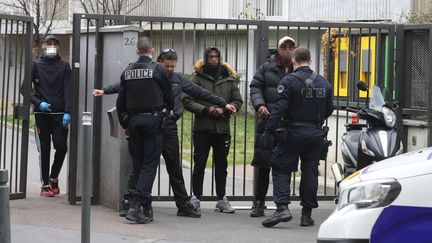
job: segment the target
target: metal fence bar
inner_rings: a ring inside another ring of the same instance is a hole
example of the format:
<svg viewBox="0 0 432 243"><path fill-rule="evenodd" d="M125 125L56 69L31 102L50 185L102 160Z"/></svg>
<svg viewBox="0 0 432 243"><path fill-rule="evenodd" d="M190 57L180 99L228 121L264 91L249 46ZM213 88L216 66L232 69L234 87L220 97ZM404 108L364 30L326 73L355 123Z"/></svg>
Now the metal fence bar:
<svg viewBox="0 0 432 243"><path fill-rule="evenodd" d="M430 80L431 79L429 79L428 88L428 123L429 127L427 143L428 146L432 146L432 101L432 84ZM429 55L432 55L432 25L429 25L428 27L429 39ZM432 64L430 61L429 64L430 70L432 70ZM429 77L430 77L431 74L429 72Z"/></svg>
<svg viewBox="0 0 432 243"><path fill-rule="evenodd" d="M361 60L362 58L362 48L361 50L362 42L362 36L363 30L361 27L359 33L359 40L358 49L354 50L357 52L358 52L358 68L359 72L358 74L356 73L354 77L355 80L357 77L357 75L359 80L360 78L360 77L362 66ZM356 95L358 96L354 96L358 98L356 100L357 102L357 107L360 107L360 90L354 88L353 90ZM366 80L362 80L360 81L364 81ZM369 86L369 88L368 91L370 88ZM367 98L366 101L367 103Z"/></svg>
<svg viewBox="0 0 432 243"><path fill-rule="evenodd" d="M102 105L102 99L95 97L93 99L93 131L93 140L92 147L93 151L92 156L92 161L94 168L100 168L101 163L102 139ZM94 78L94 83L93 88L97 89L101 89L104 85L103 84L103 57L104 43L102 34L100 32L100 28L104 26L103 16L99 16L95 19L97 27L95 31L95 45L96 53L95 57ZM100 187L100 179L101 175L98 169L93 170L93 190L98 192ZM93 193L93 199L96 204L99 200L99 193Z"/></svg>
<svg viewBox="0 0 432 243"><path fill-rule="evenodd" d="M396 68L397 74L396 72L397 85L398 89L396 89L396 100L400 102L400 106L399 109L395 110L396 115L398 118L402 117L403 109L403 103L405 92L403 92L404 82L404 68L403 70L405 60L404 55L405 50L404 45L405 32L404 25L398 25L396 28L396 46L397 50L396 63ZM402 131L403 131L403 123L402 119L397 119L396 123L396 127ZM408 151L407 150L407 136L402 136L402 139L404 147L404 152Z"/></svg>
<svg viewBox="0 0 432 243"><path fill-rule="evenodd" d="M191 134L190 151L191 156L190 177L190 182L191 180L190 187L190 193L192 196L193 190L193 166L192 166L194 162L193 143L194 141L193 134ZM192 53L196 52L197 41L196 38L197 33L196 28L196 23L193 23L193 38ZM194 120L194 116L195 115L191 114L191 119L190 128L191 132L193 129ZM194 65L196 60L195 57L195 55L193 54L192 59L192 65Z"/></svg>
<svg viewBox="0 0 432 243"><path fill-rule="evenodd" d="M347 48L348 48L345 56L341 58L347 59L346 60L346 73L347 87L349 87L348 93L349 92L353 92L349 89L353 88L355 91L355 86L354 84L350 84L351 76L349 76L353 73L349 71L349 68L351 68L349 64L350 63L349 60L352 60L351 55L351 50L352 44L353 42L351 41L352 37L352 29L350 28L348 29L347 44ZM346 107L349 107L350 105L350 99L346 98ZM346 123L348 123L348 117L349 113L350 112L346 111ZM355 76L353 80L355 81Z"/></svg>
<svg viewBox="0 0 432 243"><path fill-rule="evenodd" d="M10 55L12 48L12 40L14 21L13 19L10 23L9 41L9 45L8 49L9 51L8 58L8 62L6 86L6 97L3 96L3 102L7 104L5 108L6 110L3 117L4 125L4 137L3 141L4 141L3 147L4 145L3 152L3 159L5 162L9 160L10 176L12 176L13 164L13 159L11 158L7 158L7 154L8 136L8 123L7 119L9 114L8 113L9 98L10 82L10 76L11 72L10 67L14 64L10 59ZM5 79L2 83L4 84ZM4 61L6 64L6 60ZM6 44L5 47L6 49ZM12 145L11 148L13 147ZM6 59L6 55L5 58Z"/></svg>
<svg viewBox="0 0 432 243"><path fill-rule="evenodd" d="M25 38L25 44L28 48L25 49L25 69L24 80L22 85L23 99L23 107L30 109L30 93L32 69L32 48L30 48L32 45L33 22L31 17L31 20L25 22L26 35ZM26 186L27 179L28 147L29 131L29 118L27 115L27 119L22 119L22 128L21 144L20 169L20 181L19 190L22 194L23 199L26 195L27 184Z"/></svg>
<svg viewBox="0 0 432 243"><path fill-rule="evenodd" d="M371 88L371 82L370 82L372 70L371 69L371 30L369 27L368 32L368 50L367 69L368 67L366 74L367 72L367 83ZM369 94L368 95L369 97Z"/></svg>
<svg viewBox="0 0 432 243"><path fill-rule="evenodd" d="M391 105L393 104L393 100L394 80L394 65L395 61L394 60L394 56L395 52L394 52L395 32L395 28L391 28L389 29L388 38L388 84L389 85L388 89L390 90L391 94L389 98L387 98L387 99Z"/></svg>
<svg viewBox="0 0 432 243"><path fill-rule="evenodd" d="M18 55L18 45L19 21L16 21L16 25L15 36L16 40L15 41L15 55L14 59L15 61L13 85L13 96L12 101L13 99L13 105L16 106L17 87L17 83ZM11 136L12 134L11 143L11 151L10 155L11 159L11 167L10 178L13 178L13 165L14 163L15 135L16 119L12 119L12 127ZM17 156L15 162L16 163L16 167L15 171L19 170L18 169L19 162ZM17 183L15 183L15 193L17 190ZM12 188L12 184L11 182L11 186ZM19 96L19 91L18 94Z"/></svg>
<svg viewBox="0 0 432 243"><path fill-rule="evenodd" d="M248 121L247 114L248 114L247 110L248 102L247 103L248 97L248 91L247 93L248 88L249 72L248 73L249 63L249 51L248 51L250 46L249 41L249 33L250 27L251 26L247 25L246 38L246 73L244 89L244 102L243 106L245 107L244 116L245 121L244 124L244 150L243 171L243 195L246 195L246 163L249 161L246 161L247 148L246 144L247 138L247 119ZM233 125L236 127L236 124Z"/></svg>
<svg viewBox="0 0 432 243"><path fill-rule="evenodd" d="M77 201L76 189L77 177L78 143L77 145L78 137L78 128L79 120L77 119L79 116L79 102L74 102L71 108L72 118L70 128L70 136L69 134L70 142L69 154L68 187L68 200L70 204L74 205ZM83 17L83 15L73 14L73 31L72 54L72 64L71 62L72 69L71 74L72 78L71 89L73 94L79 94L80 58L80 54L81 20Z"/></svg>
<svg viewBox="0 0 432 243"><path fill-rule="evenodd" d="M8 70L10 69L6 67L7 60L8 59L4 58L3 67L2 89L1 104L1 114L0 121L1 119L0 127L0 159L4 153L5 155L5 150L1 149L3 147L3 143L6 143L6 141L3 141L3 128L7 121L6 122L6 117L4 104L6 103L7 105L7 100L4 99L5 95L5 85L7 69ZM8 19L6 19L5 22L5 30L4 35L5 33L4 44L4 50L3 57L8 57L7 56L7 33L9 24L8 23ZM6 161L7 160L3 159L3 168L6 168ZM9 44L10 42L10 36L9 38Z"/></svg>
<svg viewBox="0 0 432 243"><path fill-rule="evenodd" d="M158 183L157 181L158 187L158 195L160 195L161 189L161 171L161 167L160 162L157 167L157 173ZM163 29L163 23L161 20L160 25L160 31L159 35L160 47L160 51L161 53L163 49L162 45Z"/></svg>
<svg viewBox="0 0 432 243"><path fill-rule="evenodd" d="M340 72L340 61L341 56L340 52L341 32L340 26L337 30L337 32L336 36L338 36L337 43L337 51L338 65L334 67L337 71L336 74L332 74L334 75L333 82L334 86L333 84L334 89L336 86L336 91L333 91L333 94L336 94L336 122L335 143L335 152L336 150L335 158L335 162L338 163L338 155L337 153L338 149L339 129L338 131L339 121L339 107L340 90L341 82L344 82L344 79L340 77L341 73ZM329 38L331 38L331 29L329 29ZM349 55L346 56L347 60L347 64L349 61ZM333 50L331 46L330 45L330 52L331 54ZM336 187L334 191L336 194ZM332 69L329 69L329 73ZM348 97L348 91L347 93L347 99ZM328 119L327 121L327 126L328 124Z"/></svg>
<svg viewBox="0 0 432 243"><path fill-rule="evenodd" d="M85 48L86 49L85 56L85 73L84 88L85 86L84 93L84 111L87 112L88 110L88 81L89 75L88 71L89 63L89 39L90 33L89 29L90 25L90 19L87 19L86 29L86 33Z"/></svg>
<svg viewBox="0 0 432 243"><path fill-rule="evenodd" d="M21 88L22 84L23 65L21 64L25 63L23 57L25 46L23 43L26 40L25 35L25 28L26 26L24 21L22 21L21 26L21 31L22 39L20 43L21 50L20 55L19 63L20 63L18 79L18 87ZM17 120L16 138L17 140L15 144L16 146L16 150L15 148L16 153L15 158L16 156L17 161L21 159L19 156L19 151L20 151L19 147L20 143L20 133L21 121ZM20 191L19 190L18 177L19 179L18 173L19 169L17 168L16 167L15 174L15 179L16 191ZM21 104L21 96L19 93L17 99L17 104Z"/></svg>

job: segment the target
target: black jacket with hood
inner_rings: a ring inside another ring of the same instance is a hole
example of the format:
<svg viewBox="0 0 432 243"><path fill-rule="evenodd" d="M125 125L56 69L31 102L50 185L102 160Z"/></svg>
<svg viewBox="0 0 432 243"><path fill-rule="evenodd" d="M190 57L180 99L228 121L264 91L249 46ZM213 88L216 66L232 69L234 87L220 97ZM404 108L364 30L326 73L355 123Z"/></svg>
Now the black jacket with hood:
<svg viewBox="0 0 432 243"><path fill-rule="evenodd" d="M45 56L32 62L32 89L31 102L35 107L33 111L40 112L39 105L42 101L51 104L52 113L59 112L71 113L70 89L71 81L71 69L69 63L63 60L58 56L50 58Z"/></svg>
<svg viewBox="0 0 432 243"><path fill-rule="evenodd" d="M253 108L257 111L259 107L263 105L267 107L270 113L276 105L276 100L278 95L277 91L277 87L281 79L293 71L292 65L291 64L286 73L285 67L280 63L278 55L277 54L271 56L268 60L257 69L250 86L250 97ZM270 161L271 151L257 148L255 144L254 158L251 164L266 167L270 167ZM267 119L261 119L256 115L255 143L256 142L263 132L266 124Z"/></svg>

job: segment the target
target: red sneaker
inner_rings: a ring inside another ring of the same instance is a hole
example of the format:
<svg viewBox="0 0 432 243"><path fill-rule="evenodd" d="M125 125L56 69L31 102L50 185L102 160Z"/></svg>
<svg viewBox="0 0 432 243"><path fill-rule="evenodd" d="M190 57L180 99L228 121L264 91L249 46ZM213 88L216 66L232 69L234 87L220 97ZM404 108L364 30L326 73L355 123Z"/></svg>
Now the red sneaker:
<svg viewBox="0 0 432 243"><path fill-rule="evenodd" d="M58 184L58 179L51 178L49 183L51 184L49 185L50 187L51 192L53 192L55 196L56 195L60 194L60 190Z"/></svg>
<svg viewBox="0 0 432 243"><path fill-rule="evenodd" d="M54 194L51 190L49 185L44 185L43 187L42 185L40 196L45 197L54 197Z"/></svg>

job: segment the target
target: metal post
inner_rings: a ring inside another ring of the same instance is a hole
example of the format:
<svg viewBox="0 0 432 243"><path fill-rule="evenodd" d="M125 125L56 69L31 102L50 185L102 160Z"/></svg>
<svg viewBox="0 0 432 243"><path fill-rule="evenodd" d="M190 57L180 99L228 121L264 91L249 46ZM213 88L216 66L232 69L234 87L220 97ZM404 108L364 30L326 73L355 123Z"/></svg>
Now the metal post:
<svg viewBox="0 0 432 243"><path fill-rule="evenodd" d="M92 136L91 132L92 126L92 117L91 112L83 112L82 122L83 136L83 163L82 180L83 178L82 187L82 198L81 202L82 214L81 219L82 223L81 232L81 243L90 243L90 214L91 200L92 178Z"/></svg>
<svg viewBox="0 0 432 243"><path fill-rule="evenodd" d="M3 169L0 169L0 222L0 242L5 243L10 243L11 241L10 224L10 215L9 196L10 190L9 192L8 179L8 171Z"/></svg>

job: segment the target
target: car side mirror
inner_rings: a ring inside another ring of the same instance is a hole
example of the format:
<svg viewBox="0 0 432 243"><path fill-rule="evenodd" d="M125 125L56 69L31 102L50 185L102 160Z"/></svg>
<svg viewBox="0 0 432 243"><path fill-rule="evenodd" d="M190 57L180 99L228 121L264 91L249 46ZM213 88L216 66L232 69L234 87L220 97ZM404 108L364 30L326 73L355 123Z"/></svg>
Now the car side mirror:
<svg viewBox="0 0 432 243"><path fill-rule="evenodd" d="M356 83L356 87L360 90L363 91L367 91L368 89L368 85L363 81L359 81Z"/></svg>

